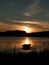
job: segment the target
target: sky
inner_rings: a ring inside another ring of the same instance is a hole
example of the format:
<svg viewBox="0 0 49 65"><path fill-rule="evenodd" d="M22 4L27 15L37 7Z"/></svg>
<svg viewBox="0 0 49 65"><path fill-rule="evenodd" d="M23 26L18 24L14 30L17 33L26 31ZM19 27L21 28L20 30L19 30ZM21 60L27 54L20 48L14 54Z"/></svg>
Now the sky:
<svg viewBox="0 0 49 65"><path fill-rule="evenodd" d="M30 32L36 32L45 31L49 31L49 0L0 0L0 32L4 31L13 30L24 30L24 31L28 30L28 33L30 29Z"/></svg>

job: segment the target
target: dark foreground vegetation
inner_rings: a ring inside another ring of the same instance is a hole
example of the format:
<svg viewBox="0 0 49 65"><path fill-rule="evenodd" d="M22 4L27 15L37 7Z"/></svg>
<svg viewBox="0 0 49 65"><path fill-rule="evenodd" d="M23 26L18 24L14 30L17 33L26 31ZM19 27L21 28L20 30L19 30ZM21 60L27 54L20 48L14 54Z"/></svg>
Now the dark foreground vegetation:
<svg viewBox="0 0 49 65"><path fill-rule="evenodd" d="M3 63L3 60L5 64L7 61L7 64L10 64L11 63L15 65L15 64L19 65L17 64L22 65L20 64L24 65L25 63L25 65L29 64L30 65L35 64L33 65L37 64L35 65L40 64L38 65L42 64L43 65L43 63L47 65L48 65L49 61L49 51L47 50L44 51L39 53L35 52L25 53L20 53L22 52L17 53L13 52L15 53L10 53L3 51L5 52L0 52L0 61L1 59L0 63L2 61Z"/></svg>

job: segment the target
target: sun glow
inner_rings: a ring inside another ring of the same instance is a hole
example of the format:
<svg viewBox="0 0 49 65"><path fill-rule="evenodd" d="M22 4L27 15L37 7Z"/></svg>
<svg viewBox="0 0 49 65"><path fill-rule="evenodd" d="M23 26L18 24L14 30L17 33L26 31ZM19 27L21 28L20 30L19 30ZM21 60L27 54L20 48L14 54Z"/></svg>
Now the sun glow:
<svg viewBox="0 0 49 65"><path fill-rule="evenodd" d="M31 28L27 27L23 27L25 28L23 30L27 33L31 33L32 32Z"/></svg>
<svg viewBox="0 0 49 65"><path fill-rule="evenodd" d="M27 27L25 30L26 33L29 33L30 31L29 27L28 29Z"/></svg>

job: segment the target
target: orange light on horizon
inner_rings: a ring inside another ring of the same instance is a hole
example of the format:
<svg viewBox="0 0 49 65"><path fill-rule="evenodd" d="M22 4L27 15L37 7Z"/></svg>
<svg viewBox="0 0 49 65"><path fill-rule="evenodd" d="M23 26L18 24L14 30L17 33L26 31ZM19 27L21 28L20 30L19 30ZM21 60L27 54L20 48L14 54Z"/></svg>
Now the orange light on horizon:
<svg viewBox="0 0 49 65"><path fill-rule="evenodd" d="M38 28L32 27L32 28L28 26L16 26L11 28L13 29L11 30L15 30L26 31L24 32L29 33L40 32L44 30L42 28Z"/></svg>
<svg viewBox="0 0 49 65"><path fill-rule="evenodd" d="M32 31L32 29L26 26L24 26L23 30L27 33L31 33Z"/></svg>

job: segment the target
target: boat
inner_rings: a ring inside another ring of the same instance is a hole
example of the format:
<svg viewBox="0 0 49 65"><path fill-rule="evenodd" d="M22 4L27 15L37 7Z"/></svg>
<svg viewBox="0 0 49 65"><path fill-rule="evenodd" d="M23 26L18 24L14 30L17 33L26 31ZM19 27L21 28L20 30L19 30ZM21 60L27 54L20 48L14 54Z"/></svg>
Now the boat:
<svg viewBox="0 0 49 65"><path fill-rule="evenodd" d="M22 49L26 50L30 50L31 48L31 44L26 44L22 45L24 47Z"/></svg>

